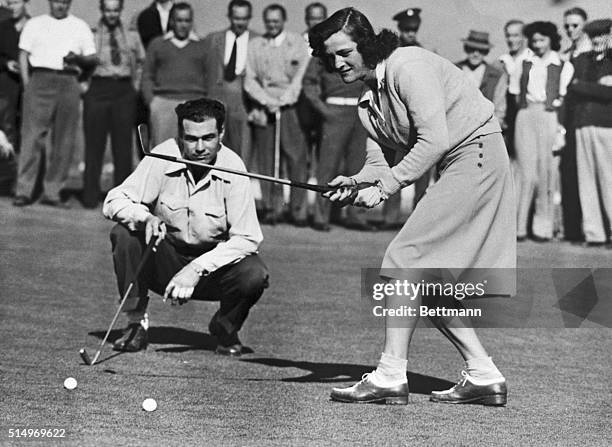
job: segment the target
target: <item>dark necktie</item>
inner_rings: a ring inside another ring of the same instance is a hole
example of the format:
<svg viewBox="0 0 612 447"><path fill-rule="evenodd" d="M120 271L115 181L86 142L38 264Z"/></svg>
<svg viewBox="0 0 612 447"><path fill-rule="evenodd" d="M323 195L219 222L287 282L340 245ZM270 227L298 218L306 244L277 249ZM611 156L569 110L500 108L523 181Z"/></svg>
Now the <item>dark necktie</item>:
<svg viewBox="0 0 612 447"><path fill-rule="evenodd" d="M229 61L225 69L225 77L224 75L226 81L230 82L236 79L236 75L235 71L236 71L237 47L237 38L236 36L233 46Z"/></svg>
<svg viewBox="0 0 612 447"><path fill-rule="evenodd" d="M115 30L118 28L114 28L109 30L110 34L110 41L111 63L116 66L121 65L121 53L119 47L118 41L115 34Z"/></svg>

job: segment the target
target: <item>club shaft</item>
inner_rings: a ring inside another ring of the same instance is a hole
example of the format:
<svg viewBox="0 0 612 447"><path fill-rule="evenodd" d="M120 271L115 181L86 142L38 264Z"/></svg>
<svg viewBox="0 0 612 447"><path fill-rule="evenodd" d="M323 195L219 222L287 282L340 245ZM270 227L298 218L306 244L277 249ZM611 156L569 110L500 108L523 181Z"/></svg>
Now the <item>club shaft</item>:
<svg viewBox="0 0 612 447"><path fill-rule="evenodd" d="M147 246L139 264L138 265L133 278L125 292L108 329L90 365L94 365L97 361L108 338L122 309L124 304L128 297L142 269L153 251L155 251L155 240L153 237Z"/></svg>
<svg viewBox="0 0 612 447"><path fill-rule="evenodd" d="M325 185L314 185L265 175L236 170L229 168L221 167L200 162L180 158L164 154L160 154L149 152L145 152L145 155L148 156L178 163L226 172L252 178L276 183L310 190L318 192L326 192L336 189Z"/></svg>

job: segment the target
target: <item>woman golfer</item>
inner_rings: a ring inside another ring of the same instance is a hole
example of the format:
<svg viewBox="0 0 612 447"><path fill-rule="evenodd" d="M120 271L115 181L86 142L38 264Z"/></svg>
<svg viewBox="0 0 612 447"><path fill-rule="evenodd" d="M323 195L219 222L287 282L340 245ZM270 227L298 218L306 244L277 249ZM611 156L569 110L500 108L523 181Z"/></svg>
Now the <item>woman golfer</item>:
<svg viewBox="0 0 612 447"><path fill-rule="evenodd" d="M397 36L386 29L376 35L367 18L355 8L344 8L312 29L308 35L314 53L332 70L338 72L346 83L362 80L368 86L359 101L359 117L370 136L365 166L353 177L337 177L329 184L341 188L327 195L331 201L368 207L374 207L436 166L440 180L430 187L384 255L381 276L391 279L422 280L414 274L422 269L514 268L516 264L516 223L513 189L507 154L500 128L494 115L494 107L459 69L445 59L418 47L398 48ZM505 405L507 393L505 380L485 350L469 322L459 318L434 318L433 323L458 349L466 364L461 380L450 390L433 392L430 400L436 402ZM406 375L408 347L419 317L387 317L384 349L376 370L364 376L363 380L347 388L334 388L331 394L333 400L345 402L384 402L390 404L407 404L408 388ZM386 295L386 308L398 308L403 305L418 306L421 298L409 302L406 296ZM391 169L385 161L382 150L400 151L404 157ZM369 182L376 185L360 190L356 185ZM461 310L462 302L451 298L452 305ZM509 284L507 293L511 293L513 284Z"/></svg>

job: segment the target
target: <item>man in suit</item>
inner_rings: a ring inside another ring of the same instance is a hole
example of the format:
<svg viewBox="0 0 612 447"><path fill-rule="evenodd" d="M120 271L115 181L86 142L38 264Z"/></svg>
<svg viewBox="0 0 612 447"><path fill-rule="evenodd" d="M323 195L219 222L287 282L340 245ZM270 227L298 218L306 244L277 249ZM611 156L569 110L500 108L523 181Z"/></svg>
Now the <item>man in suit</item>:
<svg viewBox="0 0 612 447"><path fill-rule="evenodd" d="M485 57L489 52L492 47L489 41L489 33L485 32L471 30L467 39L461 39L464 44L464 51L467 57L456 64L479 88L483 95L493 103L495 107L495 115L501 125L503 125L506 111L506 93L508 86L507 78L503 70L501 70L489 64L485 61Z"/></svg>
<svg viewBox="0 0 612 447"><path fill-rule="evenodd" d="M141 12L138 16L136 22L137 29L143 44L146 49L151 41L156 37L166 34L168 30L169 16L174 0L155 0L152 4Z"/></svg>
<svg viewBox="0 0 612 447"><path fill-rule="evenodd" d="M142 44L146 50L150 42L155 38L166 34L169 30L169 20L170 12L175 0L154 0L150 6L140 12L132 21L130 29L137 31L140 37ZM141 93L139 93L137 99L135 122L136 125L149 122L149 110Z"/></svg>
<svg viewBox="0 0 612 447"><path fill-rule="evenodd" d="M205 38L203 43L208 70L207 83L208 96L226 104L227 115L226 130L224 140L224 144L234 149L243 159L248 167L251 147L251 130L248 120L248 101L243 89L243 85L247 56L248 43L256 34L248 29L252 13L252 4L247 0L231 0L228 6L228 17L230 24L228 29L211 33Z"/></svg>
<svg viewBox="0 0 612 447"><path fill-rule="evenodd" d="M295 105L301 93L302 81L310 57L306 43L301 35L284 29L287 16L285 8L279 4L271 4L264 9L263 15L266 31L264 36L253 38L249 45L244 87L246 92L257 105L257 110L251 115L258 120L254 132L254 144L259 172L270 176L274 170L276 112L281 112L282 116L280 123L280 141L281 159L286 162L289 179L305 183L307 175L307 143L300 126ZM283 203L282 189L265 182L261 185L262 191L262 210L265 214L263 222L273 224L281 220ZM306 190L295 188L291 192L290 218L296 226L307 226Z"/></svg>

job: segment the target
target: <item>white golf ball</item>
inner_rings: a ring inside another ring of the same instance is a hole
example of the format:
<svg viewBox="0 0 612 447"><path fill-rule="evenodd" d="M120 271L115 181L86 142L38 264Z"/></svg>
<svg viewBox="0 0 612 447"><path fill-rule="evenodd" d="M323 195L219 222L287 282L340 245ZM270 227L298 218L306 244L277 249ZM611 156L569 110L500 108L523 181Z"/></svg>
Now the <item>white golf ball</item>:
<svg viewBox="0 0 612 447"><path fill-rule="evenodd" d="M142 407L145 411L150 412L155 411L157 408L157 404L155 400L151 398L148 398L143 401L142 406Z"/></svg>
<svg viewBox="0 0 612 447"><path fill-rule="evenodd" d="M75 378L71 377L70 377L66 379L65 378L64 384L63 384L66 389L71 390L75 389L77 386L77 382Z"/></svg>

